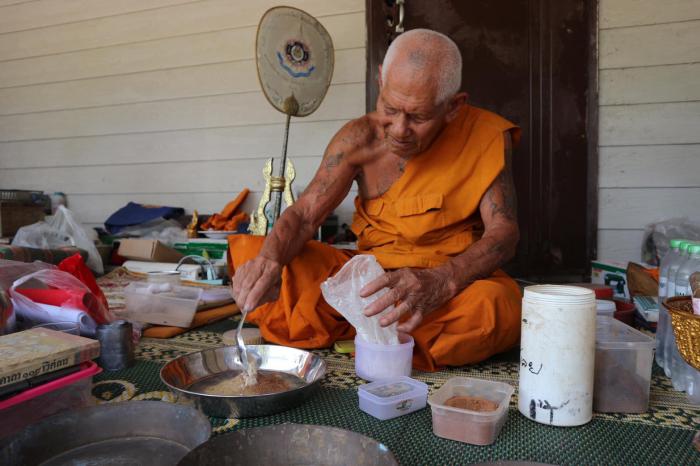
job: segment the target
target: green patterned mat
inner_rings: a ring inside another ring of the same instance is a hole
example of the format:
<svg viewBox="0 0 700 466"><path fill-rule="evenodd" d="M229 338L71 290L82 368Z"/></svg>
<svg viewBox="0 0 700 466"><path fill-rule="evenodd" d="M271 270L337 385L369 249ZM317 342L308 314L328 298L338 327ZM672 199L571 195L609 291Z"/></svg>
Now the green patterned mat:
<svg viewBox="0 0 700 466"><path fill-rule="evenodd" d="M325 350L317 350L328 363L328 370L319 394L302 406L277 415L243 420L211 418L215 435L237 429L289 422L335 426L362 433L386 444L402 464L461 464L499 460L524 460L558 464L700 464L700 454L691 447L691 440L700 423L700 409L688 404L684 394L673 391L670 382L656 366L654 371L649 412L642 415L608 415L596 414L589 424L576 428L549 427L528 420L517 411L517 391L511 402L508 420L495 443L484 448L438 438L432 434L430 408L388 421L380 421L359 410L356 386L365 382L355 376L352 357ZM233 318L167 340L143 339L137 350L137 364L130 369L97 375L92 393L102 402L149 399L175 401L161 382L158 373L164 363L181 355L221 345L221 333L235 327L237 319ZM451 368L435 373L414 372L413 377L427 383L432 391L451 377L461 375L508 382L517 388L518 361L507 357L471 366Z"/></svg>

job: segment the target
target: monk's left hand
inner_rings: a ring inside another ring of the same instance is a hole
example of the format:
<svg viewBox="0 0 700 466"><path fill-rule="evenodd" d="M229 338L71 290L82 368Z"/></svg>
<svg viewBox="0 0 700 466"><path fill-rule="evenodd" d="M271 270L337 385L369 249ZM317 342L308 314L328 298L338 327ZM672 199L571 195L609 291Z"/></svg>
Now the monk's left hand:
<svg viewBox="0 0 700 466"><path fill-rule="evenodd" d="M441 306L452 298L456 293L449 276L448 272L440 268L426 269L417 269L406 268L388 272L369 283L361 290L360 296L366 298L384 288L389 288L388 292L377 299L363 311L366 316L377 315L392 305L397 305L392 311L381 317L380 325L385 327L400 320L404 314L410 314L409 318L398 325L397 330L403 333L410 333L419 325L425 315Z"/></svg>

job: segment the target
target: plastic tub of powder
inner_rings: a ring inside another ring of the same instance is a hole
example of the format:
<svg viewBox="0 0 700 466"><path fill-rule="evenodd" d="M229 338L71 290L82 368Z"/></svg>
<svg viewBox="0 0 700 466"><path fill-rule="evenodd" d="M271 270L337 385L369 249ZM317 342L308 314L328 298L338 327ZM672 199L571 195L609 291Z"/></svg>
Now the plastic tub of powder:
<svg viewBox="0 0 700 466"><path fill-rule="evenodd" d="M428 388L426 384L408 377L403 376L386 380L369 383L358 388L359 408L363 411L381 420L390 419L422 409L426 406Z"/></svg>
<svg viewBox="0 0 700 466"><path fill-rule="evenodd" d="M494 442L507 418L509 403L515 388L506 383L463 377L455 377L450 379L438 390L429 397L428 402L431 406L433 427L434 434L440 437L475 445L489 445Z"/></svg>

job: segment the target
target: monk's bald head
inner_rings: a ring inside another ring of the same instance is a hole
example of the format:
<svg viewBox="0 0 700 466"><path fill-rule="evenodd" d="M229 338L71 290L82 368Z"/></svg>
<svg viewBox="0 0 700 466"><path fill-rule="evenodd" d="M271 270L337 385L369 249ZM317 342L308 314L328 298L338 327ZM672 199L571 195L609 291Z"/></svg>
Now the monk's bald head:
<svg viewBox="0 0 700 466"><path fill-rule="evenodd" d="M443 34L427 29L415 29L406 32L397 37L391 44L386 53L382 66L382 80L385 84L393 72L410 75L412 79L435 87L436 97L436 103L440 104L457 93L461 85L462 63L461 53L455 43L448 37Z"/></svg>

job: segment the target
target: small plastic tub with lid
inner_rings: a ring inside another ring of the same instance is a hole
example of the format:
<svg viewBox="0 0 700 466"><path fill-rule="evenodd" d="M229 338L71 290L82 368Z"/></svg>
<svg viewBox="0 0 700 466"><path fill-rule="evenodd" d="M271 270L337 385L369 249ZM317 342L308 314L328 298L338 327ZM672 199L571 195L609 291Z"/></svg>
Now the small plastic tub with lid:
<svg viewBox="0 0 700 466"><path fill-rule="evenodd" d="M355 368L357 376L368 381L386 380L402 376L411 376L412 362L414 343L413 338L409 336L396 345L389 345L365 342L358 334L355 339Z"/></svg>
<svg viewBox="0 0 700 466"><path fill-rule="evenodd" d="M358 388L359 408L363 411L381 420L390 419L422 409L426 406L428 388L426 384L406 376L402 376L386 380L369 383Z"/></svg>
<svg viewBox="0 0 700 466"><path fill-rule="evenodd" d="M475 445L489 445L494 442L507 418L508 408L514 389L510 384L500 382L463 377L455 377L450 379L438 390L429 397L428 402L431 406L433 427L434 434L440 437Z"/></svg>
<svg viewBox="0 0 700 466"><path fill-rule="evenodd" d="M610 413L643 413L647 411L654 349L655 345L654 340L635 329L611 317L598 317L597 322L593 407L594 411Z"/></svg>

